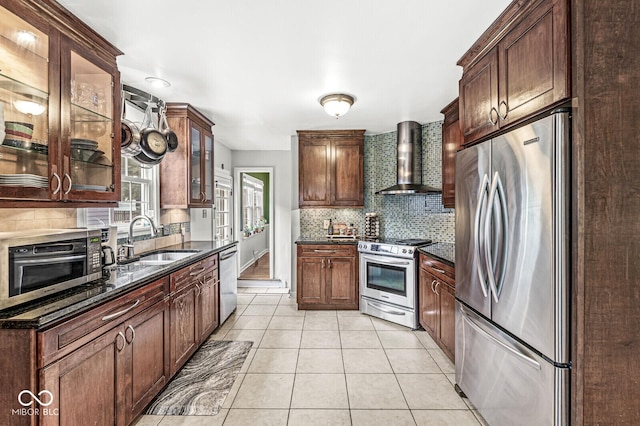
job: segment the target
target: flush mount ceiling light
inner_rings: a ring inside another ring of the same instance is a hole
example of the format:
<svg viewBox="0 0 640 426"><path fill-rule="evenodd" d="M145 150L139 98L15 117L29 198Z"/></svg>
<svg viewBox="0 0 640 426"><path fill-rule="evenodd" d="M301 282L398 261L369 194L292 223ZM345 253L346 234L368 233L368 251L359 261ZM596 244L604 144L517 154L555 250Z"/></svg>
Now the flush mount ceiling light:
<svg viewBox="0 0 640 426"><path fill-rule="evenodd" d="M322 96L319 100L319 102L327 113L332 116L338 118L348 112L355 101L355 97L351 95L339 93L332 93Z"/></svg>
<svg viewBox="0 0 640 426"><path fill-rule="evenodd" d="M171 84L169 81L156 77L146 77L145 80L146 81L151 84L155 87L160 88L166 88L171 86Z"/></svg>
<svg viewBox="0 0 640 426"><path fill-rule="evenodd" d="M35 101L29 100L15 100L13 103L16 109L21 112L25 114L34 115L34 116L41 115L45 110L45 105L42 104Z"/></svg>

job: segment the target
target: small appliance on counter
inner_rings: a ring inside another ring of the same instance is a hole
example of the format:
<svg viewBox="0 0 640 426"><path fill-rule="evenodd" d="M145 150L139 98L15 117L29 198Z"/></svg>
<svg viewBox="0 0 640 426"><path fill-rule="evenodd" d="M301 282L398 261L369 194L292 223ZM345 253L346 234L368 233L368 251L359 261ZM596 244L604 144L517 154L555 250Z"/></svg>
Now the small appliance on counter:
<svg viewBox="0 0 640 426"><path fill-rule="evenodd" d="M0 278L0 309L24 303L102 278L101 243L101 229L37 229L28 231L0 233L0 271L4 271Z"/></svg>

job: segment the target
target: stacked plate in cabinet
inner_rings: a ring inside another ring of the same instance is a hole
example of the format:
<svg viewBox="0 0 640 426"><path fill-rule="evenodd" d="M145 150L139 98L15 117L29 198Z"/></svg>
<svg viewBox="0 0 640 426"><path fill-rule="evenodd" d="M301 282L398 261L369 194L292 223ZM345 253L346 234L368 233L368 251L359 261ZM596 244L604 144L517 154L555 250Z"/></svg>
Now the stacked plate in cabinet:
<svg viewBox="0 0 640 426"><path fill-rule="evenodd" d="M26 187L47 188L49 184L49 180L45 177L31 174L0 174L0 186L21 186Z"/></svg>

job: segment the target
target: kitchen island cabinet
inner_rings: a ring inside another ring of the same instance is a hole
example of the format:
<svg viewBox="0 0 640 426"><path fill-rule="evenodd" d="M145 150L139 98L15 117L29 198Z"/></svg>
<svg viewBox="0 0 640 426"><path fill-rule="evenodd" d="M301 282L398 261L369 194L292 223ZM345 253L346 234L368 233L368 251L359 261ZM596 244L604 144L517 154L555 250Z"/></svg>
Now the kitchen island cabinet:
<svg viewBox="0 0 640 426"><path fill-rule="evenodd" d="M167 103L166 115L169 126L177 134L179 142L178 146L174 152L160 163L160 202L161 208L176 208L209 207L213 206L214 200L213 186L214 182L214 153L213 149L214 137L212 130L214 122L190 104L186 103Z"/></svg>
<svg viewBox="0 0 640 426"><path fill-rule="evenodd" d="M298 131L299 145L299 207L364 207L364 130L335 130L333 131Z"/></svg>
<svg viewBox="0 0 640 426"><path fill-rule="evenodd" d="M479 140L498 130L508 127L550 107L561 103L570 97L569 52L569 18L567 0L538 0L507 9L496 22L458 62L463 68L463 74L459 86L459 99L461 127L465 145Z"/></svg>
<svg viewBox="0 0 640 426"><path fill-rule="evenodd" d="M297 301L299 309L359 309L358 272L358 266L356 244L337 245L331 244L314 245L308 244L298 244L297 251Z"/></svg>
<svg viewBox="0 0 640 426"><path fill-rule="evenodd" d="M419 280L419 303L420 309L419 322L430 335L451 361L455 363L455 276L454 269L449 265L421 251L420 257Z"/></svg>
<svg viewBox="0 0 640 426"><path fill-rule="evenodd" d="M0 191L0 207L31 207L80 206L90 202L111 205L120 199L120 76L115 59L121 52L54 2L0 0L0 49L4 53L0 58L0 119L7 124L6 135L0 146L0 174L4 176ZM34 39L28 43L16 36L16 28Z"/></svg>

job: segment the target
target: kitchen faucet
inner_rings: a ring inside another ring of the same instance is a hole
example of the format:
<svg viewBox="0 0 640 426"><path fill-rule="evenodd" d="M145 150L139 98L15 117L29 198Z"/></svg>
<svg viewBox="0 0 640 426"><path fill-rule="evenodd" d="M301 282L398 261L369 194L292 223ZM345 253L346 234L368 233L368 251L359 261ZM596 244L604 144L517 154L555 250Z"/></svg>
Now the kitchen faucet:
<svg viewBox="0 0 640 426"><path fill-rule="evenodd" d="M130 258L135 255L134 251L133 240L133 228L135 223L139 220L144 219L148 221L152 228L151 235L154 236L157 234L157 229L151 218L145 215L138 215L133 218L130 222L128 236L127 240L128 244L122 246L127 249L126 258Z"/></svg>

